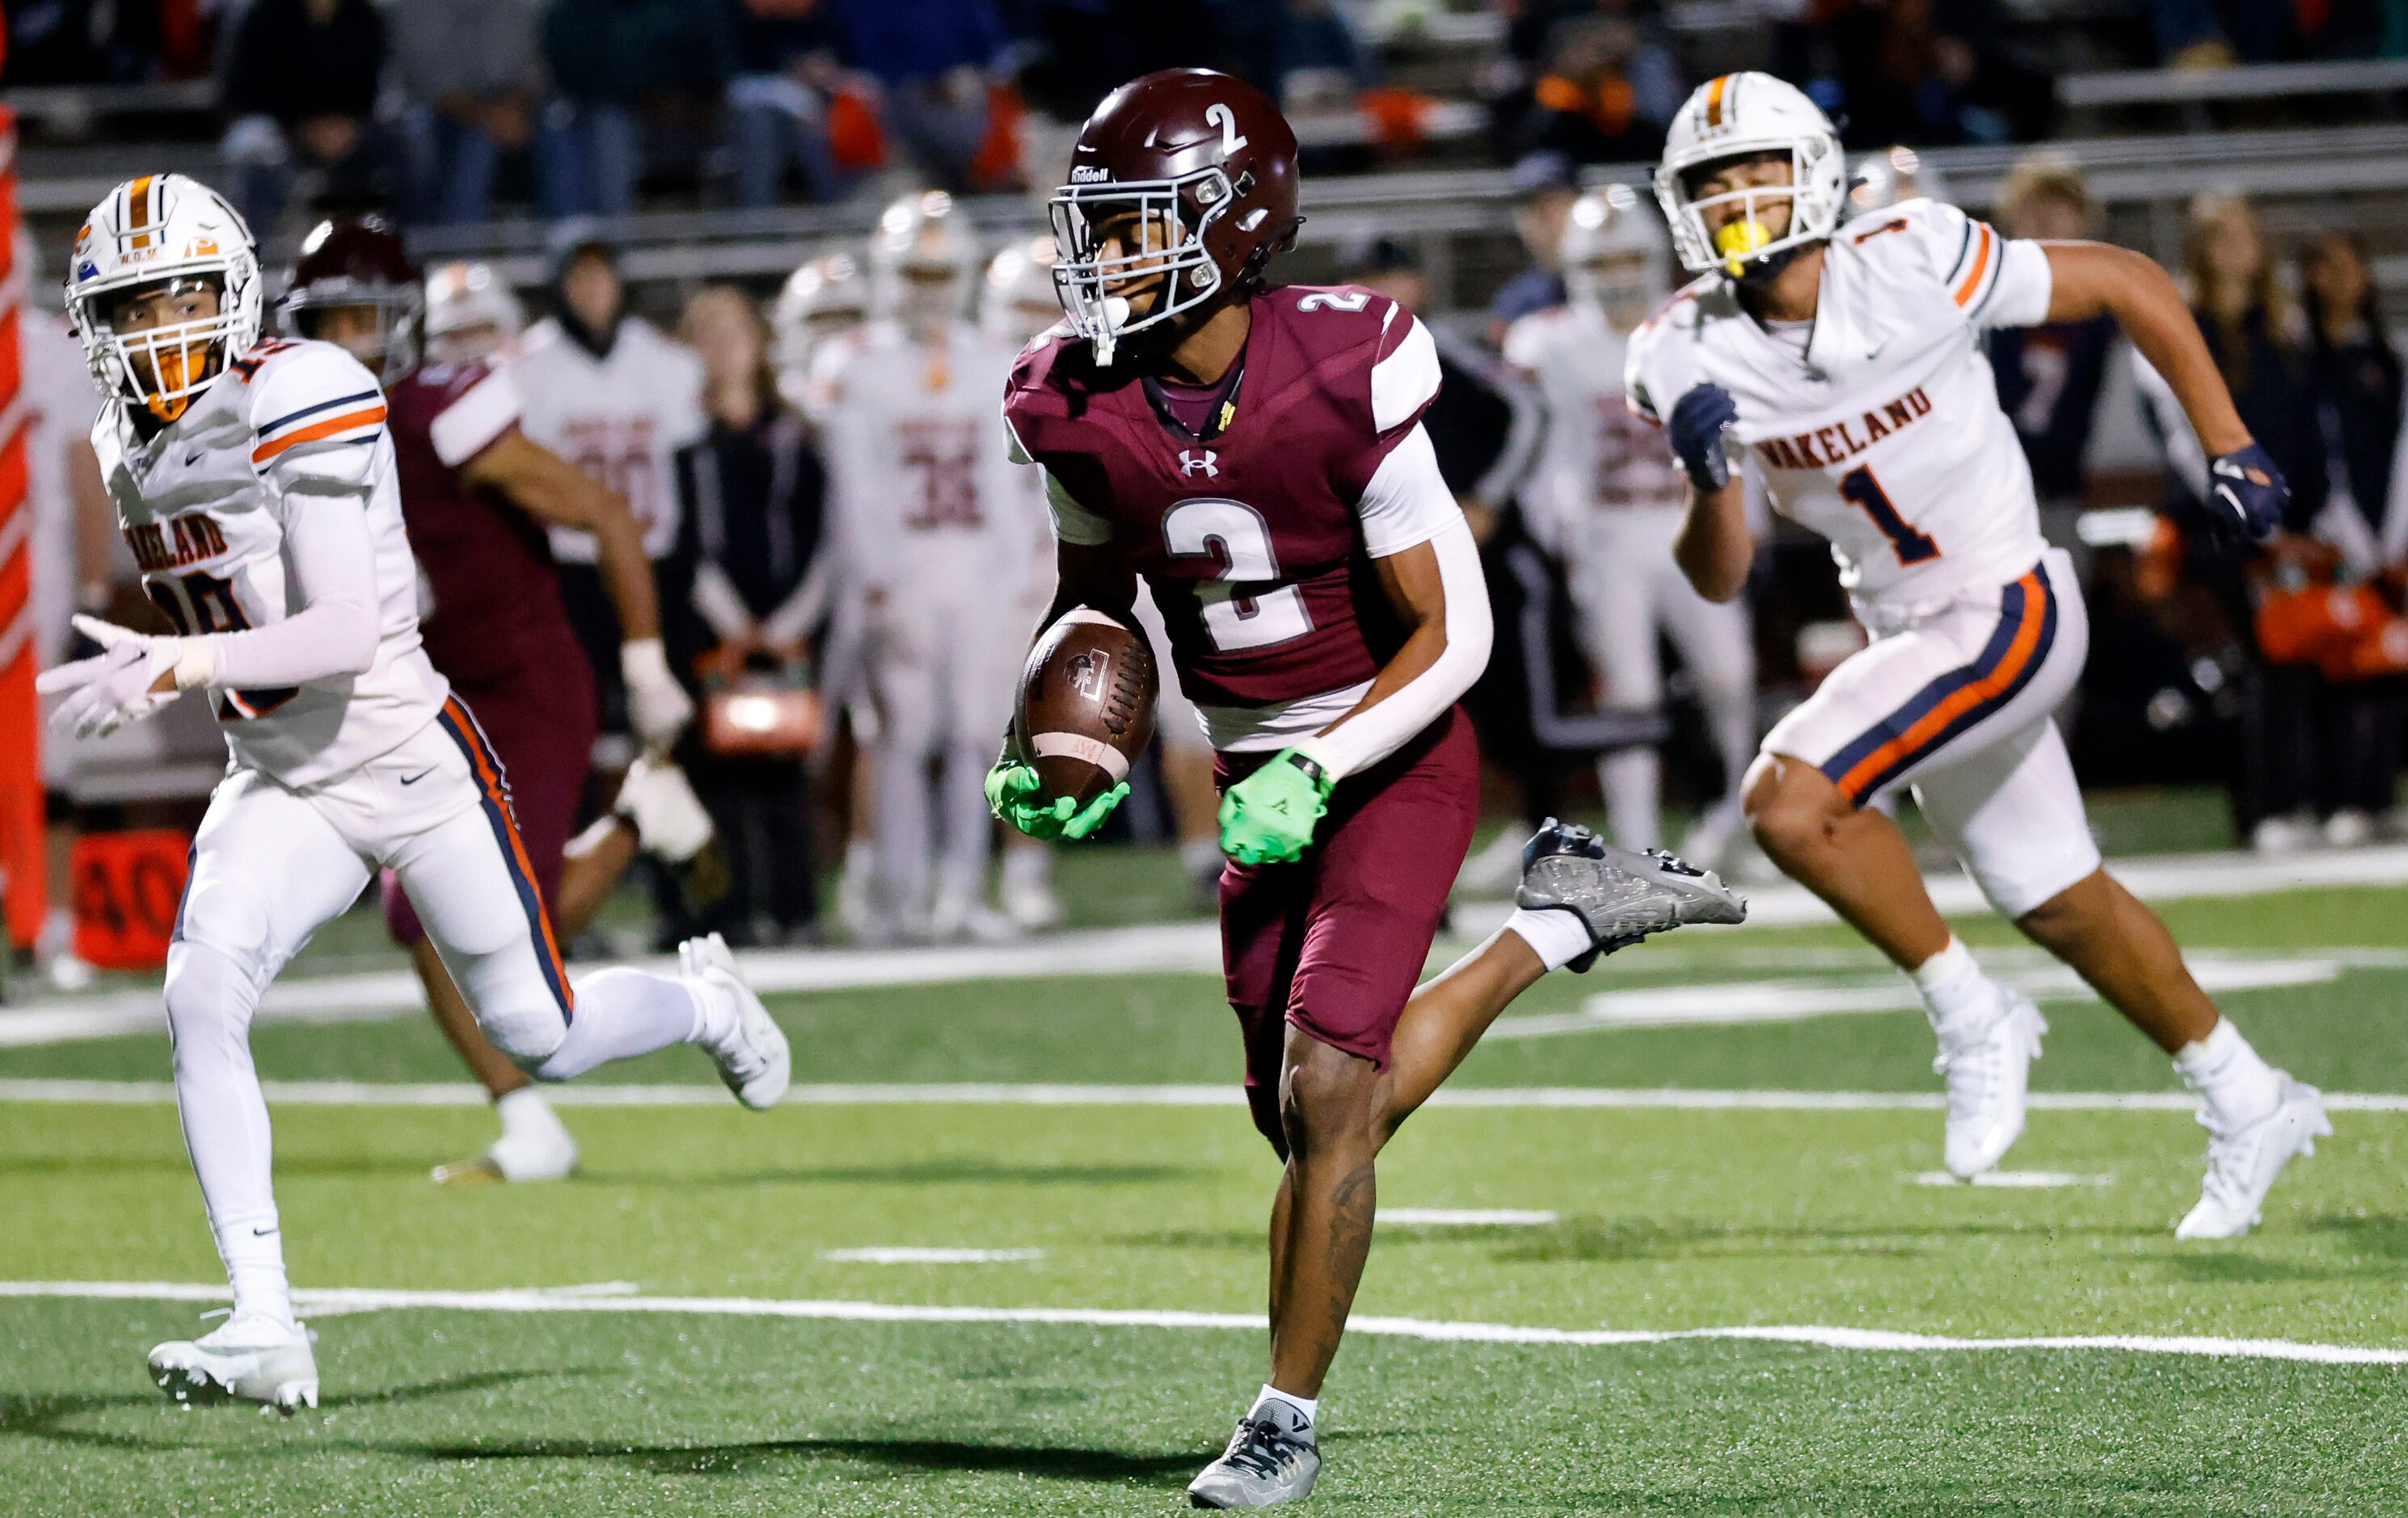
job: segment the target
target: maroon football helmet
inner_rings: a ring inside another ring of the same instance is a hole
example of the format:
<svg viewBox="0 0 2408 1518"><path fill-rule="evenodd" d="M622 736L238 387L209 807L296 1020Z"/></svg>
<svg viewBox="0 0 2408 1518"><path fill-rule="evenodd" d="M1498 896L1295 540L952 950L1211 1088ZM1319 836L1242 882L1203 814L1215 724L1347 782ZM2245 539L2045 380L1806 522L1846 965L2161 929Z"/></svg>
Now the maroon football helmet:
<svg viewBox="0 0 2408 1518"><path fill-rule="evenodd" d="M378 216L322 221L305 238L277 309L278 328L289 336L310 338L322 336L323 313L337 308L366 308L377 313L376 335L347 337L341 344L389 384L409 374L419 363L424 306L423 278L393 226Z"/></svg>
<svg viewBox="0 0 2408 1518"><path fill-rule="evenodd" d="M1115 90L1091 115L1077 140L1068 179L1049 204L1059 258L1053 276L1073 329L1090 342L1096 364L1110 365L1116 347L1134 334L1156 328L1167 337L1191 328L1219 306L1260 287L1268 259L1290 245L1299 225L1296 138L1272 101L1244 81L1212 70L1182 67L1148 74Z"/></svg>

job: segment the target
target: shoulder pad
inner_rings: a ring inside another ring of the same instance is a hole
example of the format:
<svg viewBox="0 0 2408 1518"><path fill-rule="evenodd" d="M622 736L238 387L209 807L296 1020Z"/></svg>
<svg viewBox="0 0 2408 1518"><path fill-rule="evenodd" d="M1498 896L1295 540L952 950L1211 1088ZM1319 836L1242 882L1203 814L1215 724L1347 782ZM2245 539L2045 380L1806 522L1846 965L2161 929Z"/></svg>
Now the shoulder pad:
<svg viewBox="0 0 2408 1518"><path fill-rule="evenodd" d="M247 402L254 437L251 458L254 465L265 466L288 451L305 445L336 446L371 440L382 426L386 413L385 397L377 380L358 360L336 345L318 341L277 341L261 343L231 367L248 386Z"/></svg>

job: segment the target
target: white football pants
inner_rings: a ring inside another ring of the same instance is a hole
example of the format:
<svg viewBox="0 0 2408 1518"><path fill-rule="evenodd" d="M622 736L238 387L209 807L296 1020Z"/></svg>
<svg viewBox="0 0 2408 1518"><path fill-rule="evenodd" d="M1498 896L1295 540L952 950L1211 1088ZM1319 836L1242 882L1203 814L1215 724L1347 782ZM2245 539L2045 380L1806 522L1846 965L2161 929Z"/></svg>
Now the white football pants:
<svg viewBox="0 0 2408 1518"><path fill-rule="evenodd" d="M1715 746L1726 768L1726 795L1708 809L1735 812L1739 784L1755 752L1755 669L1750 622L1742 603L1709 603L1689 585L1671 554L1682 514L1676 508L1598 508L1566 528L1564 547L1568 580L1585 652L1604 681L1607 701L1616 706L1655 707L1664 698L1657 640L1659 630L1670 637L1696 684ZM1635 849L1663 846L1659 817L1660 757L1654 746L1639 746L1600 757L1598 773L1615 842Z"/></svg>
<svg viewBox="0 0 2408 1518"><path fill-rule="evenodd" d="M1813 764L1858 806L1910 785L1928 823L2002 915L2018 919L2099 869L2101 862L2063 741L2051 715L2071 692L2087 657L2087 615L2068 554L2050 548L2031 573L1884 628L1877 609L1864 609L1874 640L1830 673L1813 695L1775 724L1763 748Z"/></svg>
<svg viewBox="0 0 2408 1518"><path fill-rule="evenodd" d="M322 924L343 912L381 868L394 869L449 971L490 1040L540 1080L565 1080L602 1063L692 1039L702 1026L701 987L626 968L605 969L570 988L510 812L505 775L466 708L454 697L436 721L388 754L321 784L292 790L255 771L236 768L216 789L194 844L193 867L169 952L165 988L181 1124L213 1231L235 1289L236 1309L289 1312L271 1167L269 1122L249 1043L250 1025L266 986Z"/></svg>
<svg viewBox="0 0 2408 1518"><path fill-rule="evenodd" d="M877 716L871 752L875 802L872 820L881 900L889 910L910 921L928 911L939 829L941 834L943 884L974 894L982 889L993 827L982 781L1000 750L1014 701L1016 680L1032 634L1023 609L1010 596L982 597L972 590L957 596L917 599L906 607L892 602L865 613L864 672Z"/></svg>

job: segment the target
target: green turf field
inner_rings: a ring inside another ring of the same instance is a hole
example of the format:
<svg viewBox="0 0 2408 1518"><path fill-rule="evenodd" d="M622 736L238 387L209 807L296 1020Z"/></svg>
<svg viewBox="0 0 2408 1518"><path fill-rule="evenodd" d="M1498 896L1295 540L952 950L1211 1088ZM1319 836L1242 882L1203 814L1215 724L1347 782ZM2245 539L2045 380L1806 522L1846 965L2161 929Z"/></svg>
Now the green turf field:
<svg viewBox="0 0 2408 1518"><path fill-rule="evenodd" d="M158 1282L126 1298L0 1294L0 1513L1136 1513L1168 1511L1263 1377L1261 1227L1276 1167L1239 1106L818 1101L755 1117L723 1102L566 1108L586 1158L580 1179L546 1188L437 1190L425 1170L483 1143L489 1119L476 1107L280 1104L277 1162L292 1266L320 1340L326 1406L287 1421L232 1407L175 1411L144 1380L143 1351L204 1325L167 1287L220 1281L170 1106L0 1101L0 1283ZM2195 1196L2203 1136L2183 1110L2084 1101L2039 1110L2008 1167L2060 1185L1938 1187L1940 1113L1879 1097L1936 1093L1920 1013L1890 1009L1765 1022L1528 1031L1483 1047L1457 1083L1501 1105L1437 1108L1415 1118L1381 1166L1383 1209L1513 1210L1553 1221L1381 1227L1351 1338L1326 1392L1323 1507L1340 1513L2383 1512L2408 1509L2408 1366L2328 1363L2332 1349L2408 1349L2408 1112L2359 1102L2273 1195L2261 1230L2236 1243L2176 1246L2171 1225ZM1228 1016L1210 976L1082 976L781 998L803 1081L1226 1086L1238 1068ZM2175 904L2166 914L2202 959L2246 986L2222 999L2268 1055L2331 1092L2408 1096L2408 890L2354 889ZM1508 1016L1564 1024L1599 995L1718 986L1690 1002L1738 1005L1766 982L1880 1002L1881 968L1836 929L1684 935L1543 985ZM452 1081L458 1074L430 1024L263 1025L262 1071L275 1081ZM2093 1002L2058 999L2036 1087L2059 1096L2175 1093L2165 1061ZM165 1038L135 1036L0 1050L0 1080L164 1081ZM1531 1087L1739 1092L1728 1107L1532 1106ZM2141 1352L2122 1339L2185 1338L2311 1345L2309 1360ZM1823 1329L1811 1343L1724 1337L1612 1343L1595 1332L1751 1328ZM617 1081L701 1085L709 1067L686 1052L608 1073ZM992 1251L984 1263L880 1263L831 1252ZM1766 1105L1768 1093L1865 1094L1858 1106ZM2089 1347L1968 1348L1962 1341L2069 1337Z"/></svg>

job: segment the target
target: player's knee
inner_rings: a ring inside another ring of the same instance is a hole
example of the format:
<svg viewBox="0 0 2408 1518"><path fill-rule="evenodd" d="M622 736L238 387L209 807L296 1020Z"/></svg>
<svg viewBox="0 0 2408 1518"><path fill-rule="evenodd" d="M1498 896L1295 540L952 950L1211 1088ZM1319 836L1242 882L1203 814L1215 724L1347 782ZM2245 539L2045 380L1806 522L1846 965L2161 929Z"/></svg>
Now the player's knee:
<svg viewBox="0 0 2408 1518"><path fill-rule="evenodd" d="M244 1042L259 995L259 981L233 955L208 943L180 938L170 948L163 995L173 1045L179 1051L210 1042Z"/></svg>
<svg viewBox="0 0 2408 1518"><path fill-rule="evenodd" d="M1282 1128L1290 1153L1304 1158L1377 1150L1380 1135L1376 1096L1377 1067L1371 1061L1302 1034L1291 1035L1281 1098Z"/></svg>
<svg viewBox="0 0 2408 1518"><path fill-rule="evenodd" d="M571 1023L546 987L510 987L469 996L480 1033L499 1051L532 1078L548 1081L566 1079L567 1075L552 1070L549 1066L568 1038ZM595 976L616 973L634 975L636 970L612 970Z"/></svg>
<svg viewBox="0 0 2408 1518"><path fill-rule="evenodd" d="M1759 844L1777 860L1799 854L1825 841L1831 827L1847 809L1839 791L1815 770L1797 760L1770 753L1760 755L1744 778L1742 797L1745 814Z"/></svg>

